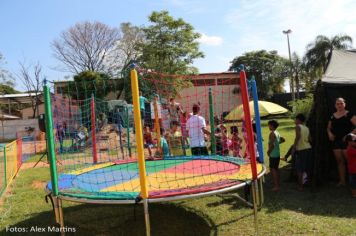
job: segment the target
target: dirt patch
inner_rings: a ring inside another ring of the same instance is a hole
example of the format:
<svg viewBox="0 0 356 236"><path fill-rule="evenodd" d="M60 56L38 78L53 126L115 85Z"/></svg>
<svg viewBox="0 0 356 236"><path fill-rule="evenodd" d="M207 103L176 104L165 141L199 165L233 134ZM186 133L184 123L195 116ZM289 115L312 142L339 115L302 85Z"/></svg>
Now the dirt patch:
<svg viewBox="0 0 356 236"><path fill-rule="evenodd" d="M44 189L46 185L46 182L40 181L33 181L31 186L36 189Z"/></svg>
<svg viewBox="0 0 356 236"><path fill-rule="evenodd" d="M34 162L29 162L27 163L23 163L21 166L22 171L24 169L28 169L33 168L36 163ZM36 169L38 167L47 167L50 165L45 162L40 162L36 165Z"/></svg>

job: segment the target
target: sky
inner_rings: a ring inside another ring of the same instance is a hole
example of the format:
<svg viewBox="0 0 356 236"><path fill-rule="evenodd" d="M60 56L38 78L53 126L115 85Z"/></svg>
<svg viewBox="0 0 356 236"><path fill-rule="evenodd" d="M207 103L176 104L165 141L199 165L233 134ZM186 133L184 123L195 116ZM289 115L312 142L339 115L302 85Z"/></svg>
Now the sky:
<svg viewBox="0 0 356 236"><path fill-rule="evenodd" d="M17 74L19 70L19 62L24 62L29 65L39 62L42 66L44 75L50 80L61 80L66 76L70 76L72 74L55 70L62 64L54 58L51 43L64 31L78 22L89 21L99 21L113 27L117 27L124 22L130 22L135 25L142 26L149 25L148 17L152 11L166 10L175 18L182 18L193 26L196 31L201 33L200 44L200 50L205 54L204 58L196 60L194 64L201 73L226 71L234 58L246 52L256 50L277 50L281 56L288 57L287 37L281 31L291 29L290 40L291 52L297 52L301 57L305 52L306 45L314 40L316 36L321 34L330 37L337 34L347 34L356 40L356 1L352 0L245 0L138 0L130 1L106 0L0 0L0 52L5 58L6 64L0 65L13 74ZM24 89L18 80L15 88Z"/></svg>

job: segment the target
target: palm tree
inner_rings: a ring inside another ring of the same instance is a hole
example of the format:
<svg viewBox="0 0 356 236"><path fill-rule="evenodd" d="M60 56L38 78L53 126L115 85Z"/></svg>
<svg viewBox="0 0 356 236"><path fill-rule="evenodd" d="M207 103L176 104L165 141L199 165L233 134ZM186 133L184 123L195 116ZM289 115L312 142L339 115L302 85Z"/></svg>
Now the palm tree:
<svg viewBox="0 0 356 236"><path fill-rule="evenodd" d="M335 49L347 49L351 47L352 42L352 38L347 35L337 35L330 38L323 35L320 35L316 37L315 41L307 45L307 51L305 57L307 61L306 64L308 70L316 70L319 68L323 68L324 73L325 72L328 61L332 51Z"/></svg>
<svg viewBox="0 0 356 236"><path fill-rule="evenodd" d="M298 99L300 98L299 94L300 88L300 79L304 76L305 70L305 66L304 62L299 56L296 52L293 52L291 60L293 73L295 83L296 91L296 99Z"/></svg>

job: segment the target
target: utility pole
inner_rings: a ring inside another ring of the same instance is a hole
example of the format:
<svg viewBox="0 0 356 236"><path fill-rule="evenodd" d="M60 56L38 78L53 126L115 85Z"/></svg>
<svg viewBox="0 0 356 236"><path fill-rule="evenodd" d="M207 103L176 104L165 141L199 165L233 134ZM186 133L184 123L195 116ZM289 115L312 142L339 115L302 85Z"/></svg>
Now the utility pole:
<svg viewBox="0 0 356 236"><path fill-rule="evenodd" d="M294 86L294 82L292 66L291 54L290 47L289 34L292 33L292 30L290 29L286 30L283 30L282 33L287 35L288 49L289 54L290 68L290 89L292 97L292 100L295 101L295 95Z"/></svg>

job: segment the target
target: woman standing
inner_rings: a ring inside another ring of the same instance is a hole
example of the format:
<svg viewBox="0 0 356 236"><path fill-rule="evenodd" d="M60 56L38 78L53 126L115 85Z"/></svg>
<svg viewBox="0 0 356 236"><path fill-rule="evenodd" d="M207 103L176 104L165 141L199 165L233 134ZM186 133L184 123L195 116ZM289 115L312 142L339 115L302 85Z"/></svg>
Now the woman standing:
<svg viewBox="0 0 356 236"><path fill-rule="evenodd" d="M345 108L346 104L344 99L340 97L336 99L335 104L336 112L332 114L332 115L328 123L327 131L329 139L332 143L333 152L336 159L338 169L339 177L339 181L338 186L345 186L346 184L345 176L346 172L345 166L346 154L346 149L347 145L344 139L344 137L354 129L356 125L356 116L347 110Z"/></svg>

